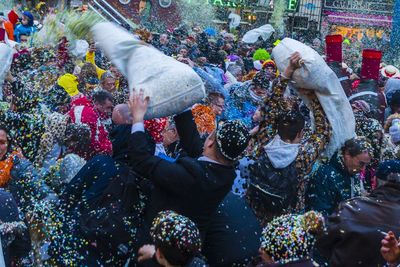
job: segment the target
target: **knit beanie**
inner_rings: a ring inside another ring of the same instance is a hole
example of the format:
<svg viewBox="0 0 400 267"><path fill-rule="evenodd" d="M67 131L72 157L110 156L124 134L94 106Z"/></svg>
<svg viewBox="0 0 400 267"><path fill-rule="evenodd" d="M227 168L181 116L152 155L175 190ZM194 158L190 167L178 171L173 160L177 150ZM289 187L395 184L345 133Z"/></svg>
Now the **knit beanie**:
<svg viewBox="0 0 400 267"><path fill-rule="evenodd" d="M233 121L227 121L222 124L222 126L219 126L216 133L216 139L219 151L226 158L233 161L238 160L247 147L250 137L249 133L247 129L242 122L237 120Z"/></svg>
<svg viewBox="0 0 400 267"><path fill-rule="evenodd" d="M309 211L303 215L298 215L290 214L281 216L274 219L263 229L261 241L261 247L276 263L285 264L299 260L310 259L310 255L316 240L315 235L323 230L323 218L321 214L313 211Z"/></svg>
<svg viewBox="0 0 400 267"><path fill-rule="evenodd" d="M199 254L201 250L201 243L200 234L198 229L194 222L188 218L173 211L161 211L153 221L152 226L150 232L152 238L156 246L170 247L177 249L181 252L185 254L194 255Z"/></svg>

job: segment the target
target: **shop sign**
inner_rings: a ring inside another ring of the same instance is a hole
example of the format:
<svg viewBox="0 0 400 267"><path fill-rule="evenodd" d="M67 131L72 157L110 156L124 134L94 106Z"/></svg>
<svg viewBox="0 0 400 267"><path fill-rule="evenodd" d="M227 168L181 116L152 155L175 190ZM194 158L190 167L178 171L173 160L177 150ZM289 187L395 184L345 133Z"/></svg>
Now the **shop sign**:
<svg viewBox="0 0 400 267"><path fill-rule="evenodd" d="M393 4L386 0L325 0L324 5L325 10L326 9L334 10L338 10L367 13L369 12L378 13L391 13L393 9Z"/></svg>
<svg viewBox="0 0 400 267"><path fill-rule="evenodd" d="M213 6L228 7L234 8L239 7L249 7L249 1L247 0L185 0L188 1L190 4L190 2L199 1L204 1L206 4L215 5Z"/></svg>

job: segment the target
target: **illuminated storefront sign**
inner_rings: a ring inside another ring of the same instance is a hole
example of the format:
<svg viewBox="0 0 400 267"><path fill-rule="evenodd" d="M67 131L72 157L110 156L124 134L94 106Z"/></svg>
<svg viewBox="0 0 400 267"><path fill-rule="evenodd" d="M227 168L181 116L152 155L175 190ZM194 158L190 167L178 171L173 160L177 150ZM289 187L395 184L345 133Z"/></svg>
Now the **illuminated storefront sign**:
<svg viewBox="0 0 400 267"><path fill-rule="evenodd" d="M387 0L324 0L324 9L328 10L343 11L355 12L366 13L384 13L391 14L393 10L393 3Z"/></svg>
<svg viewBox="0 0 400 267"><path fill-rule="evenodd" d="M207 4L210 4L215 6L228 7L233 7L231 8L240 7L249 7L249 0L185 0L188 1L190 4L190 2L199 1L203 1Z"/></svg>

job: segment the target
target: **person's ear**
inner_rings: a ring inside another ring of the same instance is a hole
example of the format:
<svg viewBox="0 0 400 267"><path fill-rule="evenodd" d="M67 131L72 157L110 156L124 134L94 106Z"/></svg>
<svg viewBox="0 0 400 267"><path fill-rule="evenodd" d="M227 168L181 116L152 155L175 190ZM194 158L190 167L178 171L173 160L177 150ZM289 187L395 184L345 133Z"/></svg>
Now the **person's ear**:
<svg viewBox="0 0 400 267"><path fill-rule="evenodd" d="M172 129L174 138L175 138L179 139L179 135L176 128L174 128Z"/></svg>
<svg viewBox="0 0 400 267"><path fill-rule="evenodd" d="M215 132L216 131L212 132L206 140L206 146L210 148L213 147L216 141L216 134Z"/></svg>
<svg viewBox="0 0 400 267"><path fill-rule="evenodd" d="M296 138L296 139L300 139L300 141L303 137L304 133L304 129L303 129L297 133Z"/></svg>
<svg viewBox="0 0 400 267"><path fill-rule="evenodd" d="M156 259L157 261L160 265L165 266L166 260L163 254L158 247L156 250L156 255L155 253Z"/></svg>

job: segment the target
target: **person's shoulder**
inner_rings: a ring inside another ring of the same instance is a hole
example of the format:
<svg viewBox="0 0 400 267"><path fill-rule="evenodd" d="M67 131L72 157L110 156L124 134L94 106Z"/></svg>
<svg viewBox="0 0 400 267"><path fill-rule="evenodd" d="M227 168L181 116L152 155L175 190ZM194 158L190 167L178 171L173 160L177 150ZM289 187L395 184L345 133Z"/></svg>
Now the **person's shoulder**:
<svg viewBox="0 0 400 267"><path fill-rule="evenodd" d="M3 204L9 201L14 201L13 197L11 193L2 188L0 188L0 200L2 204L3 202Z"/></svg>

